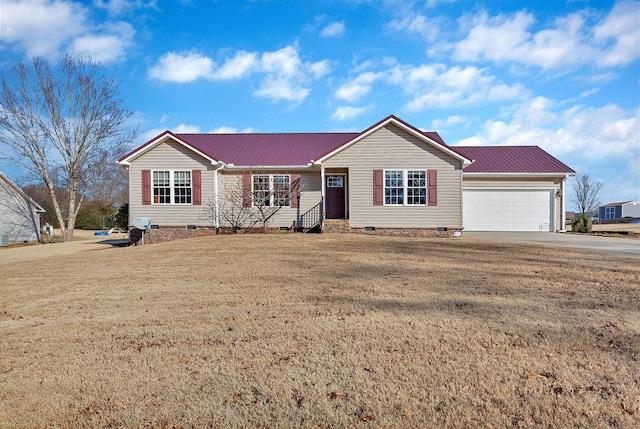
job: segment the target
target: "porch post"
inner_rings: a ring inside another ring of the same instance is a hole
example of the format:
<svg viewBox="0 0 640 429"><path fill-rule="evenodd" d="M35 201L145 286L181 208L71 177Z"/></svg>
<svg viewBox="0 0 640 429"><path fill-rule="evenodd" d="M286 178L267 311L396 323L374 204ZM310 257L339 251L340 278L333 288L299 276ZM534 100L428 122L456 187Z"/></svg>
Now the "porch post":
<svg viewBox="0 0 640 429"><path fill-rule="evenodd" d="M321 205L322 211L322 219L326 219L326 211L325 207L326 207L325 201L326 191L325 170L325 168L321 167L321 199L322 207Z"/></svg>
<svg viewBox="0 0 640 429"><path fill-rule="evenodd" d="M561 223L559 231L562 232L566 232L566 181L569 175L566 175L561 182L561 213L560 220L561 218Z"/></svg>
<svg viewBox="0 0 640 429"><path fill-rule="evenodd" d="M218 190L219 182L219 177L218 179L219 172L225 165L221 163L221 164L218 168L214 170L214 214L215 222L216 234L220 234L219 209L219 188Z"/></svg>

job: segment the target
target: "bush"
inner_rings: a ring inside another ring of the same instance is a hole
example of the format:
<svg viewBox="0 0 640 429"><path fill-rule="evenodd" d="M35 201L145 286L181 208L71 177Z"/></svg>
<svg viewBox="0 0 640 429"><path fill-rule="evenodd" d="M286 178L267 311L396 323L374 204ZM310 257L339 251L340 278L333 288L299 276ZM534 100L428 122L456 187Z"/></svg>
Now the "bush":
<svg viewBox="0 0 640 429"><path fill-rule="evenodd" d="M571 223L573 232L584 233L590 233L592 230L592 222L590 218L584 214L580 214L573 219Z"/></svg>
<svg viewBox="0 0 640 429"><path fill-rule="evenodd" d="M129 227L129 219L128 215L129 207L128 203L123 203L119 208L117 213L115 217L115 226L123 231L127 231Z"/></svg>

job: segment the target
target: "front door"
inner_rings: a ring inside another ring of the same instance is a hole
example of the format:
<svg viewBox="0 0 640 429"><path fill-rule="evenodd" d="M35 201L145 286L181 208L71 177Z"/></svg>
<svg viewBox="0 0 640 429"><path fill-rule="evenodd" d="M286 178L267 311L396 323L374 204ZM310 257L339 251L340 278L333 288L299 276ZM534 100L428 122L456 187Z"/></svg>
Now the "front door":
<svg viewBox="0 0 640 429"><path fill-rule="evenodd" d="M345 219L346 217L345 175L325 175L326 195L326 219Z"/></svg>

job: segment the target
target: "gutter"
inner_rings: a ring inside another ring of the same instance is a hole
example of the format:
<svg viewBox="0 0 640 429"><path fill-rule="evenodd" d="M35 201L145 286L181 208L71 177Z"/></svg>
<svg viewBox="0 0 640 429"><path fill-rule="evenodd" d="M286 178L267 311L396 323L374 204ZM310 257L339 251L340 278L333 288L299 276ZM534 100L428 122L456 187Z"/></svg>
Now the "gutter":
<svg viewBox="0 0 640 429"><path fill-rule="evenodd" d="M314 163L313 161L304 165L277 165L273 166L255 165L242 165L226 164L221 161L218 161L219 163L224 164L225 168L229 170L248 170L252 171L273 170L296 170L314 168Z"/></svg>

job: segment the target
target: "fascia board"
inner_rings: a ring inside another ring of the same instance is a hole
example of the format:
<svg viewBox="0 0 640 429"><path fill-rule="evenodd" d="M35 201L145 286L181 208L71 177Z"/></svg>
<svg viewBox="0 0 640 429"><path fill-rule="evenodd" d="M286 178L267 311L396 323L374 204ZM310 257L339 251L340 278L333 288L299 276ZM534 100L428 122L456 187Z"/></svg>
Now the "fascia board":
<svg viewBox="0 0 640 429"><path fill-rule="evenodd" d="M224 164L226 170L288 170L293 170L310 169L314 167L314 165L310 163L305 165L284 165L270 166L258 165L248 166L244 165Z"/></svg>
<svg viewBox="0 0 640 429"><path fill-rule="evenodd" d="M426 136L418 132L393 118L390 118L382 123L360 135L314 162L315 164L319 164L332 157L384 127L390 124L393 124L438 149L459 160L465 165L470 165L473 161L445 147Z"/></svg>
<svg viewBox="0 0 640 429"><path fill-rule="evenodd" d="M557 172L547 173L525 173L521 172L507 173L500 173L478 172L463 172L463 176L476 177L560 177L575 176L576 173Z"/></svg>
<svg viewBox="0 0 640 429"><path fill-rule="evenodd" d="M135 159L141 156L145 153L151 150L160 144L165 142L170 139L181 145L189 150L210 161L212 165L220 163L218 161L199 151L191 146L187 143L178 138L174 135L170 133L162 134L148 144L143 146L138 150L129 155L128 157L119 162L119 164L128 166Z"/></svg>

